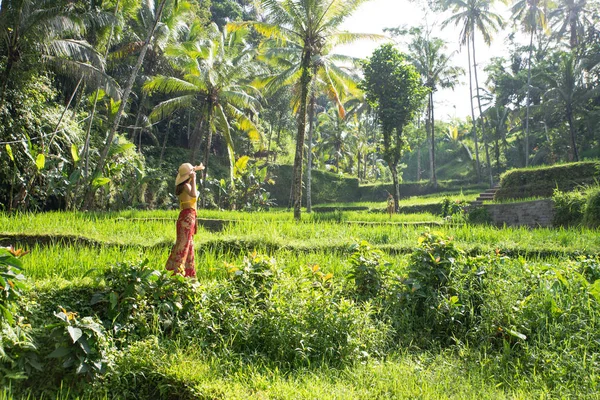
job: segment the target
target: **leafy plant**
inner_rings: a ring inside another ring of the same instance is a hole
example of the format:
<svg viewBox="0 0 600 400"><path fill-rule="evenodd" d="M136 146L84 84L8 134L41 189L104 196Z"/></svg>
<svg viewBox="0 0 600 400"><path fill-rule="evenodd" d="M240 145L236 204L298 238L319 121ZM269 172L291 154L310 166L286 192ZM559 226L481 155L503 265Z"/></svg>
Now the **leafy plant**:
<svg viewBox="0 0 600 400"><path fill-rule="evenodd" d="M84 317L80 319L76 313L62 309L53 315L60 321L45 326L51 331L51 335L54 339L55 349L46 358L61 360L63 368L68 370L75 368L75 374L84 374L90 377L103 372L109 362L107 357L110 346L110 340L100 322L91 317Z"/></svg>
<svg viewBox="0 0 600 400"><path fill-rule="evenodd" d="M23 267L22 263L18 258L27 253L10 247L8 248L0 248L0 321L5 320L10 324L14 324L14 314L15 302L20 298L25 287L24 283L25 277L21 272Z"/></svg>
<svg viewBox="0 0 600 400"><path fill-rule="evenodd" d="M488 224L492 222L491 217L487 208L481 206L479 207L471 207L468 211L466 215L466 219L468 223L473 224Z"/></svg>
<svg viewBox="0 0 600 400"><path fill-rule="evenodd" d="M591 190L590 190L588 195L584 213L583 220L586 225L591 228L596 228L600 227L600 187L597 187Z"/></svg>
<svg viewBox="0 0 600 400"><path fill-rule="evenodd" d="M354 283L354 290L357 299L363 301L375 298L385 289L385 283L387 272L385 268L389 265L383 259L383 253L379 250L373 248L369 243L364 241L351 245L352 254L349 259L351 268L346 278Z"/></svg>
<svg viewBox="0 0 600 400"><path fill-rule="evenodd" d="M276 265L276 260L254 252L244 259L240 267L230 264L226 264L230 278L241 297L245 299L255 301L267 298L279 274Z"/></svg>
<svg viewBox="0 0 600 400"><path fill-rule="evenodd" d="M257 211L266 210L275 205L275 201L270 197L270 193L266 190L266 186L275 184L273 179L268 176L268 171L267 164L263 162L254 162L247 156L242 156L236 161L233 171L233 178L229 183L223 179L219 180L215 179L208 182L214 189L213 197L217 207L234 210L247 211Z"/></svg>
<svg viewBox="0 0 600 400"><path fill-rule="evenodd" d="M180 324L184 323L194 306L195 293L193 284L181 276L161 272L149 267L149 262L146 258L141 264L132 264L120 263L110 268L105 274L103 279L107 289L97 293L91 298L91 303L97 307L101 305L106 307L99 310L105 325L111 328L113 334L127 341L132 339L130 335L143 337L158 330L163 333L172 333L178 330Z"/></svg>
<svg viewBox="0 0 600 400"><path fill-rule="evenodd" d="M585 211L586 199L585 193L579 190L564 192L558 189L555 189L552 197L554 204L554 209L553 226L578 226L583 220Z"/></svg>
<svg viewBox="0 0 600 400"><path fill-rule="evenodd" d="M442 212L442 217L446 218L451 217L455 215L462 215L466 212L466 207L470 204L464 200L453 200L449 197L443 197L441 204Z"/></svg>

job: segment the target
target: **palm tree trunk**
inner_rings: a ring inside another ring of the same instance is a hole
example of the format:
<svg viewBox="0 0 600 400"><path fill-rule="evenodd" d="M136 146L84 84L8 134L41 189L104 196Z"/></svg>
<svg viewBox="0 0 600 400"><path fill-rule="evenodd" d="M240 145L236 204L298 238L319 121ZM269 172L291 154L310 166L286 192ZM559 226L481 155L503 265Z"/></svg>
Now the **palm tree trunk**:
<svg viewBox="0 0 600 400"><path fill-rule="evenodd" d="M296 221L300 221L301 217L302 187L302 178L303 156L306 126L307 103L309 87L312 78L310 68L311 52L306 48L303 53L301 64L301 72L300 85L301 89L300 106L298 114L298 126L295 155L293 170L293 196L294 218Z"/></svg>
<svg viewBox="0 0 600 400"><path fill-rule="evenodd" d="M105 165L106 159L116 132L119 126L121 118L125 110L134 82L141 67L158 23L162 15L166 0L161 0L157 10L155 20L148 31L146 38L135 65L126 84L118 111L115 117L107 138L106 143L101 153L93 175L100 175ZM95 191L93 185L89 184L84 206L86 208L90 208L93 202Z"/></svg>
<svg viewBox="0 0 600 400"><path fill-rule="evenodd" d="M579 157L576 143L575 132L573 117L573 112L570 106L567 106L566 110L566 114L569 127L570 135L571 139L571 143L573 150L573 156L575 162L579 161Z"/></svg>
<svg viewBox="0 0 600 400"><path fill-rule="evenodd" d="M135 145L136 137L139 143L138 148L138 153L142 154L141 153L142 139L143 128L139 127L143 105L147 95L146 91L142 91L142 94L139 102L138 107L137 113L132 135L132 141ZM139 137L137 136L139 133Z"/></svg>
<svg viewBox="0 0 600 400"><path fill-rule="evenodd" d="M472 72L471 61L470 48L467 43L468 57L469 79L470 100L472 120L472 126L474 143L476 159L476 170L477 182L481 182L480 158L479 157L478 141L476 125L476 121L474 111L473 97L472 82Z"/></svg>
<svg viewBox="0 0 600 400"><path fill-rule="evenodd" d="M430 135L431 133L430 140L431 140L430 147L430 158L431 178L431 182L436 189L437 187L436 165L435 158L435 123L434 114L433 93L429 94L428 104L430 123Z"/></svg>
<svg viewBox="0 0 600 400"><path fill-rule="evenodd" d="M206 143L205 144L203 164L204 164L203 179L206 180L210 154L210 151L212 144L213 129L211 128L212 118L212 107L211 105L208 111L206 123L207 127Z"/></svg>
<svg viewBox="0 0 600 400"><path fill-rule="evenodd" d="M525 131L525 166L528 167L529 165L529 123L530 101L531 73L531 62L533 46L533 40L535 29L535 24L530 36L529 52L528 63L528 71L526 99L526 108Z"/></svg>
<svg viewBox="0 0 600 400"><path fill-rule="evenodd" d="M307 213L312 213L312 141L314 129L314 115L316 99L315 95L313 90L310 97L310 103L308 113L309 125L308 138L307 167L306 197L306 209Z"/></svg>

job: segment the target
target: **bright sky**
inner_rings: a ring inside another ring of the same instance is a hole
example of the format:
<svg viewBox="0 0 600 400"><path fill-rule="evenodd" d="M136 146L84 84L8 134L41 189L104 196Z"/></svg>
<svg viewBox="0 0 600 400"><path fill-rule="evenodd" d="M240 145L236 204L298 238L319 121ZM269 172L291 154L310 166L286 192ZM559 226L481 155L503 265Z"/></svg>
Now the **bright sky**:
<svg viewBox="0 0 600 400"><path fill-rule="evenodd" d="M461 84L454 89L440 89L434 95L436 119L448 120L454 117L463 118L470 114L467 52L466 48L459 49L458 40L460 30L452 25L441 31L440 24L451 14L437 15L431 12L427 15L418 5L407 0L371 0L364 4L341 26L342 30L358 33L372 33L383 34L383 28L391 28L404 25L408 27L426 24L430 26L437 26L433 35L444 39L448 44L448 52L456 51L453 64L464 68L467 73L461 80ZM504 42L507 35L506 31L495 35L490 47L486 46L480 36L476 36L478 75L480 86L484 84L486 76L482 68L487 65L491 57L507 54ZM339 47L336 52L356 57L364 58L370 56L375 48L379 46L380 42L361 41L350 45ZM510 16L507 6L501 5L497 12L502 13L505 17Z"/></svg>

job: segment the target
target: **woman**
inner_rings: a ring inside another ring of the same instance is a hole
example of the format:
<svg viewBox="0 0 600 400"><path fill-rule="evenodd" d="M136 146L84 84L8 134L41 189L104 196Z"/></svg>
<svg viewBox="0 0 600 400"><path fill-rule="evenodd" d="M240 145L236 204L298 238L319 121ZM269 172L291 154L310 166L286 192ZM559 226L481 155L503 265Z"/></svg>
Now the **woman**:
<svg viewBox="0 0 600 400"><path fill-rule="evenodd" d="M178 196L181 210L176 224L177 234L177 238L166 264L166 269L176 274L181 272L187 277L196 277L193 243L193 238L196 231L196 204L198 195L196 187L196 171L204 169L203 163L195 167L189 163L184 163L179 168L175 183L176 187L175 194Z"/></svg>

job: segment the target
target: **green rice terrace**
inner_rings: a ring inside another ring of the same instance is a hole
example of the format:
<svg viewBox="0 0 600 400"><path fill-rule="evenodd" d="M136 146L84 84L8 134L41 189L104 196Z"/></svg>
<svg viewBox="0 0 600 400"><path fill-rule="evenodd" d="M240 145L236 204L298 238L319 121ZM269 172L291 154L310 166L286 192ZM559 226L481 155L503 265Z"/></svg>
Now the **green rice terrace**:
<svg viewBox="0 0 600 400"><path fill-rule="evenodd" d="M248 213L200 210L197 218L214 222L200 227L195 237L197 280L165 273L164 266L175 237L177 211L67 212L0 214L0 245L14 248L0 250L0 282L3 288L1 308L6 321L0 345L4 389L0 398L97 399L113 398L218 399L475 399L598 398L600 334L600 239L597 229L583 227L538 229L476 225L430 213L386 215L384 203L336 204L337 211L307 214L297 223L289 210ZM406 199L399 206L439 203L443 196ZM472 200L476 195L455 194L458 200Z"/></svg>

